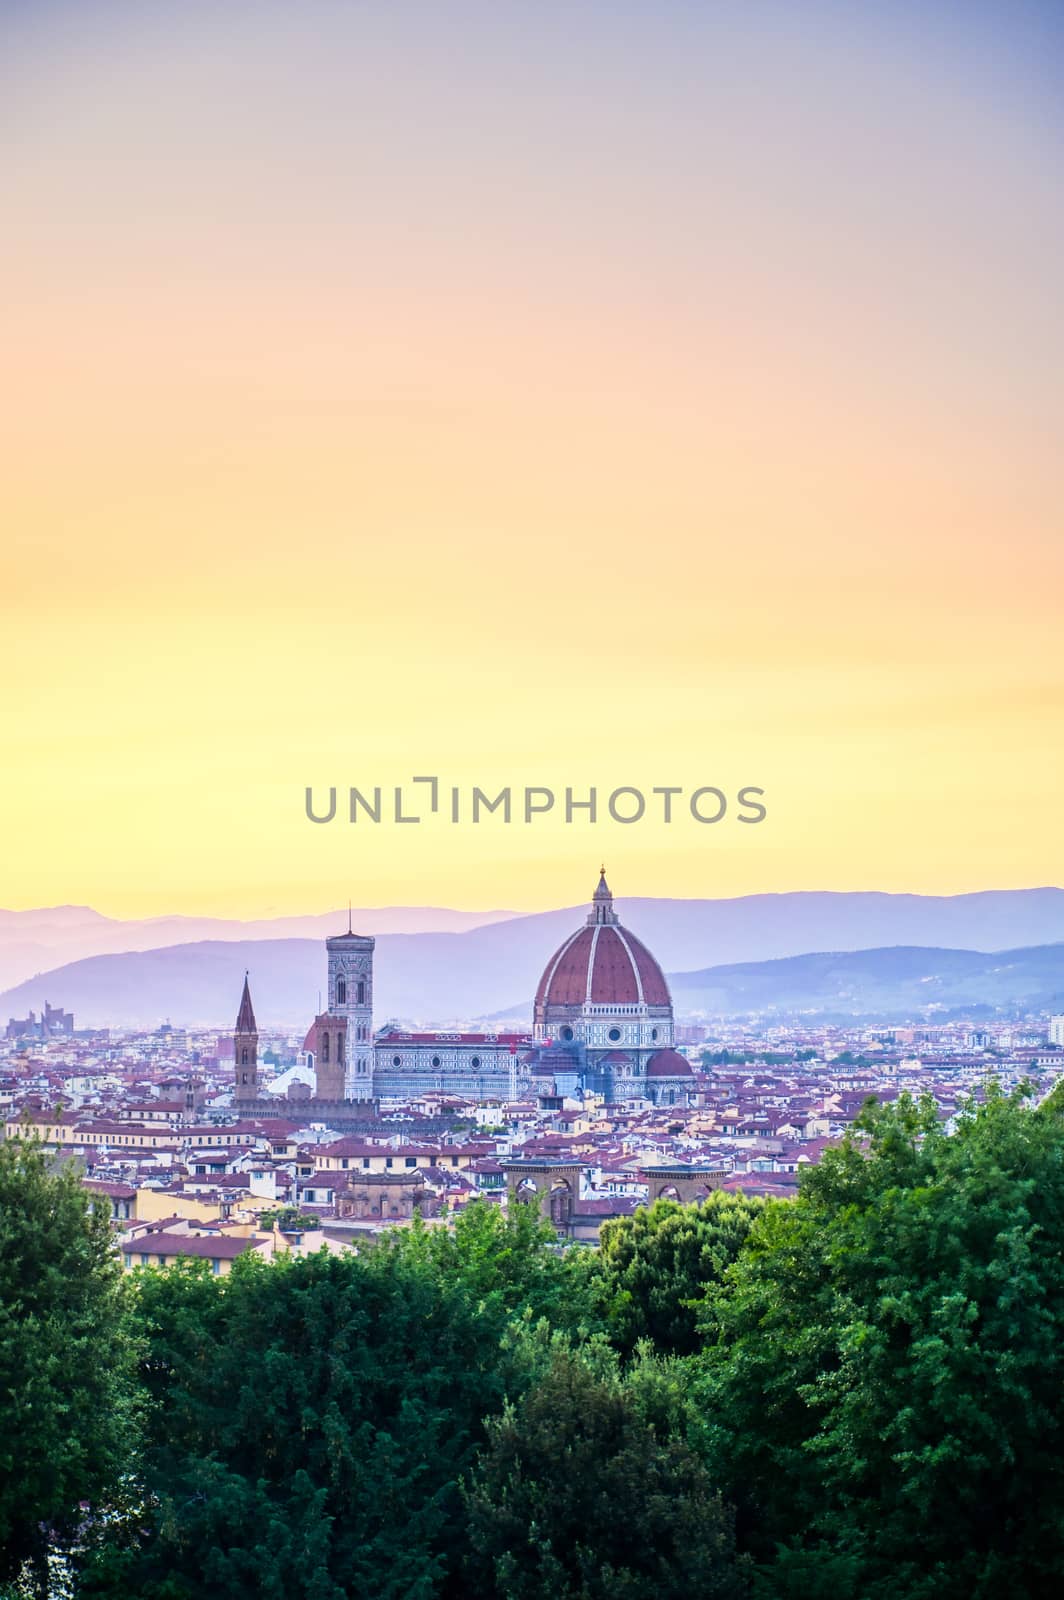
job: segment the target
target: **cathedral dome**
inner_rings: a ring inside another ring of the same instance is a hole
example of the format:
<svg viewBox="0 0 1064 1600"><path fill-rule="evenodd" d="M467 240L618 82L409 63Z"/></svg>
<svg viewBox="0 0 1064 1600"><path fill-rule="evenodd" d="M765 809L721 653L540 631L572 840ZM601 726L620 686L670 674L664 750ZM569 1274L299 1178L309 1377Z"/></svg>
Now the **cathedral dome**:
<svg viewBox="0 0 1064 1600"><path fill-rule="evenodd" d="M666 980L656 960L635 936L622 927L613 908L612 897L602 872L587 925L573 933L558 949L545 968L536 995L536 1013L538 1018L554 1007L625 1006L671 1007L671 1000Z"/></svg>
<svg viewBox="0 0 1064 1600"><path fill-rule="evenodd" d="M693 1077L693 1071L689 1061L675 1049L664 1049L655 1053L647 1063L646 1071L648 1077Z"/></svg>

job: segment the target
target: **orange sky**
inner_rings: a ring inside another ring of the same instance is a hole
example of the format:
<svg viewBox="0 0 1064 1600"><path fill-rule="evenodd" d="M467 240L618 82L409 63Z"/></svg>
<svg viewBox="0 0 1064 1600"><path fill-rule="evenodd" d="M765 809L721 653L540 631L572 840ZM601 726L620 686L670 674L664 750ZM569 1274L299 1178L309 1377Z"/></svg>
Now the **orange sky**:
<svg viewBox="0 0 1064 1600"><path fill-rule="evenodd" d="M977 28L946 4L858 22L849 7L810 6L798 32L783 6L336 6L13 6L4 25L3 285L3 671L0 905L88 902L110 913L310 911L344 901L531 908L580 900L602 856L618 893L708 895L809 887L948 891L1060 881L1058 839L1064 809L1060 424L1064 250L1059 113L1043 75L1045 8L987 6ZM393 784L418 772L463 786L760 785L770 812L761 826L642 823L314 827L303 818L304 786Z"/></svg>

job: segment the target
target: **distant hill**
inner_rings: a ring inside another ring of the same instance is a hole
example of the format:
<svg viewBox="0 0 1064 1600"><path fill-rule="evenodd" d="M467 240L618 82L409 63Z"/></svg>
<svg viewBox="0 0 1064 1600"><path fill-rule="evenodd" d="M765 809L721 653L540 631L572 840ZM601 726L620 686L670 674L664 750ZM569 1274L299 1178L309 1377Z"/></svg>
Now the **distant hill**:
<svg viewBox="0 0 1064 1600"><path fill-rule="evenodd" d="M127 920L107 918L89 907L63 906L22 911L0 910L0 989L20 983L25 979L92 955L153 949L214 939L230 941L295 938L324 939L329 933L342 931L347 925L347 907L326 913L249 921L173 915L149 919ZM366 933L462 932L515 916L509 911L472 912L433 907L360 908L351 911L353 925Z"/></svg>
<svg viewBox="0 0 1064 1600"><path fill-rule="evenodd" d="M920 1016L931 1008L962 1011L979 1008L1064 1010L1064 942L987 954L963 949L934 949L906 946L835 953L813 953L768 962L725 965L669 976L676 1010L732 1015L773 1012L783 1015L814 1013L823 1016L897 1019Z"/></svg>
<svg viewBox="0 0 1064 1600"><path fill-rule="evenodd" d="M1064 942L992 953L921 946L891 946L840 953L808 953L766 961L716 965L670 975L677 1013L706 1012L731 1015L762 1012L881 1017L919 1016L932 1007L1064 1007ZM0 1022L50 1001L73 1010L79 1024L154 1026L166 1017L177 1023L230 1027L235 1014L244 970L250 968L257 1019L266 1026L309 1026L325 982L325 951L317 940L207 941L79 961L0 994ZM378 1023L392 1016L437 1025L478 1018L531 1016L531 997L541 969L557 942L574 924L573 913L551 913L548 939L540 918L522 919L466 934L384 935L377 942L375 1013Z"/></svg>
<svg viewBox="0 0 1064 1600"><path fill-rule="evenodd" d="M799 892L718 899L621 898L617 904L623 918L648 944L667 970L682 971L726 963L767 960L818 950L860 950L901 944L992 951L1064 940L1064 889L1050 887L940 896L862 892ZM381 967L382 981L393 986L398 1010L447 1016L506 1005L515 995L532 994L540 971L555 946L585 916L585 905L528 915L500 911L468 912L432 907L355 908L351 918L356 929L380 937L396 967ZM239 943L301 939L321 940L346 926L347 911L244 922L206 918L170 917L125 922L104 917L89 907L67 906L24 912L0 911L0 990L91 956L216 941Z"/></svg>

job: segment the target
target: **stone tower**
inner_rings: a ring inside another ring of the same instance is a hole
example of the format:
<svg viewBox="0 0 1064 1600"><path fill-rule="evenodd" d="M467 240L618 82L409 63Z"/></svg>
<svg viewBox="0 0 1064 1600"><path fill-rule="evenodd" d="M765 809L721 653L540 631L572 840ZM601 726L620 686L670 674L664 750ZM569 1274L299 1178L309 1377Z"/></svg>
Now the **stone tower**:
<svg viewBox="0 0 1064 1600"><path fill-rule="evenodd" d="M324 1013L316 1017L312 1032L315 1067L315 1094L319 1100L340 1101L345 1098L347 1053L346 1044L347 1024L342 1017Z"/></svg>
<svg viewBox="0 0 1064 1600"><path fill-rule="evenodd" d="M250 995L248 976L246 972L238 1016L234 1033L234 1061L235 1083L234 1098L237 1103L255 1101L258 1097L258 1070L257 1059L258 1033Z"/></svg>
<svg viewBox="0 0 1064 1600"><path fill-rule="evenodd" d="M373 956L375 941L373 937L354 933L349 925L347 932L327 938L328 974L328 997L326 1010L329 1017L342 1019L346 1029L345 1098L359 1100L371 1097L373 1076Z"/></svg>

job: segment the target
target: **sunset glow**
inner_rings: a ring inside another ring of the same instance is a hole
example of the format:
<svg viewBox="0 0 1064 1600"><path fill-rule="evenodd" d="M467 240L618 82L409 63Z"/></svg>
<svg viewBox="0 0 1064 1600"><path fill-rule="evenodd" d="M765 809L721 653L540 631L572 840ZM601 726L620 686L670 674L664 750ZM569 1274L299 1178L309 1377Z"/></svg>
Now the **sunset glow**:
<svg viewBox="0 0 1064 1600"><path fill-rule="evenodd" d="M532 909L583 900L603 855L625 894L706 896L801 888L953 891L1059 882L1064 687L1060 429L1064 260L1060 120L1048 63L1061 45L1056 8L988 6L869 9L765 5L718 5L13 6L4 10L3 480L3 906L85 902L118 916L198 911L243 916L390 902ZM480 826L307 823L304 789L406 783L417 773L482 788L762 787L769 814L760 826L486 819Z"/></svg>

